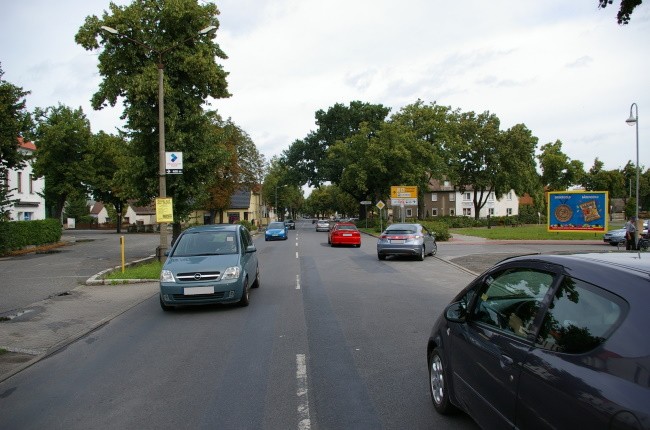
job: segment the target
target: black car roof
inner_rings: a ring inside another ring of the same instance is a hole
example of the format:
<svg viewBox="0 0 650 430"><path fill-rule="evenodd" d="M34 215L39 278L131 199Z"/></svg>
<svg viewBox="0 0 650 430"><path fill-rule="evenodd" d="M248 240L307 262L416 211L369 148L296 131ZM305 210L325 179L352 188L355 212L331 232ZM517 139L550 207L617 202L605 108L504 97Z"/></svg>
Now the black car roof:
<svg viewBox="0 0 650 430"><path fill-rule="evenodd" d="M613 292L628 298L635 297L641 298L646 297L650 292L650 254L633 252L603 252L601 253L560 254L540 254L515 257L504 260L500 264L519 261L525 261L547 263L562 266L566 274L593 284L604 287Z"/></svg>

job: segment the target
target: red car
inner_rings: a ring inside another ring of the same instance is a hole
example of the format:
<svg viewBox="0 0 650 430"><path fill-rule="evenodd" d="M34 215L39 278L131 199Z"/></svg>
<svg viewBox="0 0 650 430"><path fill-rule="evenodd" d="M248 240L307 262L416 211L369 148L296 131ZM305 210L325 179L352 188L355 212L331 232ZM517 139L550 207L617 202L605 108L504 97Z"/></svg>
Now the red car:
<svg viewBox="0 0 650 430"><path fill-rule="evenodd" d="M331 246L342 245L352 245L359 248L361 244L361 238L360 233L355 225L352 223L344 222L346 223L338 223L329 231L328 238L328 242Z"/></svg>

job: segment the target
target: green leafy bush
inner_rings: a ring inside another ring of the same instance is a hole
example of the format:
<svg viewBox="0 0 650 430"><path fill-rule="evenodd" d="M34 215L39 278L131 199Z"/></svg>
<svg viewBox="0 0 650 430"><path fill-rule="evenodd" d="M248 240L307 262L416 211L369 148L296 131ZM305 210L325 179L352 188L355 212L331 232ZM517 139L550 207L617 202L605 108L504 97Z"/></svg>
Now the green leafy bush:
<svg viewBox="0 0 650 430"><path fill-rule="evenodd" d="M58 219L48 219L46 220L0 222L0 253L5 253L9 251L20 249L32 245L40 245L59 242L62 234L62 227Z"/></svg>

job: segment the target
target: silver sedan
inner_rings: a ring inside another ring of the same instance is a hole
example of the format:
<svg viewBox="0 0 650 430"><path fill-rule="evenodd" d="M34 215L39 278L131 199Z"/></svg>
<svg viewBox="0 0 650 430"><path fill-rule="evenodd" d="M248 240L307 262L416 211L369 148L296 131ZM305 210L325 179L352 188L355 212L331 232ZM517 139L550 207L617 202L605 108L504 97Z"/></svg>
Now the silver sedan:
<svg viewBox="0 0 650 430"><path fill-rule="evenodd" d="M381 235L377 243L377 254L379 260L383 260L389 255L415 256L420 261L424 260L425 255L435 255L437 251L437 246L434 234L421 224L415 223L399 223L390 225Z"/></svg>

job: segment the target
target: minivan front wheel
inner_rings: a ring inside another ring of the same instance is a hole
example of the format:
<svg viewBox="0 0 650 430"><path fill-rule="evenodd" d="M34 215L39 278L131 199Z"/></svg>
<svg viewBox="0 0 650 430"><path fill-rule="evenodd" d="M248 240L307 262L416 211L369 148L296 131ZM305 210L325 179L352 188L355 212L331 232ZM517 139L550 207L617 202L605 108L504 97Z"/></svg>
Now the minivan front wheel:
<svg viewBox="0 0 650 430"><path fill-rule="evenodd" d="M159 296L160 304L161 307L163 311L171 311L175 309L175 307L173 306L167 305L163 302L162 297Z"/></svg>
<svg viewBox="0 0 650 430"><path fill-rule="evenodd" d="M242 296L239 302L238 303L239 306L244 307L248 306L250 302L249 297L250 293L248 285L248 277L244 280Z"/></svg>
<svg viewBox="0 0 650 430"><path fill-rule="evenodd" d="M430 393L435 409L442 414L448 414L456 411L456 407L450 402L449 397L448 386L446 376L446 370L441 352L438 348L434 348L431 352L429 357Z"/></svg>

